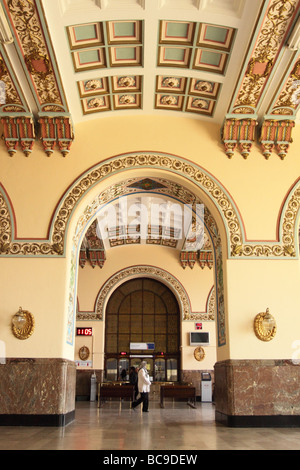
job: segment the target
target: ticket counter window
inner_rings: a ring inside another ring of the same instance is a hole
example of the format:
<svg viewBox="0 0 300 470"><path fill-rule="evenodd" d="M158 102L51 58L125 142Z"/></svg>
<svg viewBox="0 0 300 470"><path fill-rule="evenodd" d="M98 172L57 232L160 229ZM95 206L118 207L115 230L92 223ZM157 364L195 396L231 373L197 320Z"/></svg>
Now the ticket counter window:
<svg viewBox="0 0 300 470"><path fill-rule="evenodd" d="M116 381L118 376L118 372L117 359L115 358L108 358L106 362L106 377L108 381Z"/></svg>
<svg viewBox="0 0 300 470"><path fill-rule="evenodd" d="M178 380L177 377L177 368L178 370L177 364L177 360L175 359L168 359L167 362L167 381L171 381L175 382Z"/></svg>
<svg viewBox="0 0 300 470"><path fill-rule="evenodd" d="M119 359L119 372L118 379L124 381L128 381L129 379L129 359Z"/></svg>
<svg viewBox="0 0 300 470"><path fill-rule="evenodd" d="M166 380L165 373L165 358L159 358L155 360L155 366L154 370L155 374L154 376L154 380L158 382L162 382Z"/></svg>

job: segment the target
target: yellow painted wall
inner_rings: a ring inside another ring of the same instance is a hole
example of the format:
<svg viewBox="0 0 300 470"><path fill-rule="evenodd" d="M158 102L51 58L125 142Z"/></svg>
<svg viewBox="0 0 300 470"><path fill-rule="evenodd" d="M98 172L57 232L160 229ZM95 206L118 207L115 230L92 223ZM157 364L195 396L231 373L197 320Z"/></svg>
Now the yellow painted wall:
<svg viewBox="0 0 300 470"><path fill-rule="evenodd" d="M249 359L264 358L271 359L293 358L295 353L294 343L300 340L299 320L300 316L299 284L300 276L300 260L290 261L279 261L275 260L265 261L242 260L238 261L229 260L227 264L228 280L228 320L231 338L230 345L230 358L235 359L241 358ZM275 338L269 342L260 341L253 333L253 322L256 315L266 310L267 307L276 320L277 330Z"/></svg>
<svg viewBox="0 0 300 470"><path fill-rule="evenodd" d="M0 296L1 300L0 313L0 339L6 344L6 357L37 357L41 358L56 357L67 357L65 353L66 334L65 327L65 315L66 303L65 299L67 272L65 259L21 258L0 258ZM27 340L20 340L14 337L11 330L11 323L12 317L18 310L20 306L34 315L35 325L34 333Z"/></svg>

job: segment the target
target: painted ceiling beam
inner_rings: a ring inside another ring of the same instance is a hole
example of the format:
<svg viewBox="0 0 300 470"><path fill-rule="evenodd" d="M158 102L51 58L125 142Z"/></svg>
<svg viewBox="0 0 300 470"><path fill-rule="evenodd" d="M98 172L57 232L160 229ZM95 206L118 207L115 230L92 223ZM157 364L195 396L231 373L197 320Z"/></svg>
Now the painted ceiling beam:
<svg viewBox="0 0 300 470"><path fill-rule="evenodd" d="M20 145L27 157L31 153L33 144L36 139L36 130L47 155L51 155L55 145L66 156L74 139L73 126L56 62L55 56L49 35L41 0L37 0L21 2L12 2L8 0L2 0L3 10L7 22L10 27L13 40L11 44L0 44L0 79L5 85L5 94L0 107L0 116L3 127L4 139L9 153L12 157ZM11 65L10 56L18 59L18 65L22 73L17 77ZM28 90L28 96L24 96L24 90ZM23 90L19 82L22 78ZM35 104L30 106L30 102Z"/></svg>
<svg viewBox="0 0 300 470"><path fill-rule="evenodd" d="M240 148L243 157L247 158L250 153L252 145L256 137L256 129L260 129L259 141L262 146L264 157L268 158L275 147L281 160L285 157L289 146L292 141L291 132L295 124L295 120L300 101L295 97L299 89L300 72L299 49L292 52L287 48L290 31L297 22L300 8L299 0L269 0L264 3L240 76L237 86L222 129L222 138L227 156L231 159L236 148ZM258 120L258 115L265 97L272 83L277 82L278 93L269 106L269 113L263 116L261 124ZM278 69L282 62L286 64L286 72L283 77Z"/></svg>

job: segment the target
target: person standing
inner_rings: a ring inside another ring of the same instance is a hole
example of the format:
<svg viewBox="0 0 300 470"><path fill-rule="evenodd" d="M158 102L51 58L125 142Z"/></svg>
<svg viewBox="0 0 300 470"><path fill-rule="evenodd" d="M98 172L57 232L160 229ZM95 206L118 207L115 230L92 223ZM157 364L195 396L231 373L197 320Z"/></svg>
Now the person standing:
<svg viewBox="0 0 300 470"><path fill-rule="evenodd" d="M135 409L138 405L142 403L143 404L142 409L143 412L148 412L149 402L149 398L150 386L151 384L148 372L146 368L147 364L147 362L146 361L142 361L139 369L138 376L138 390L140 394L140 398L132 403L132 409Z"/></svg>
<svg viewBox="0 0 300 470"><path fill-rule="evenodd" d="M131 385L134 385L134 396L135 400L137 399L138 391L138 374L136 368L132 366L130 369L129 377L129 381Z"/></svg>

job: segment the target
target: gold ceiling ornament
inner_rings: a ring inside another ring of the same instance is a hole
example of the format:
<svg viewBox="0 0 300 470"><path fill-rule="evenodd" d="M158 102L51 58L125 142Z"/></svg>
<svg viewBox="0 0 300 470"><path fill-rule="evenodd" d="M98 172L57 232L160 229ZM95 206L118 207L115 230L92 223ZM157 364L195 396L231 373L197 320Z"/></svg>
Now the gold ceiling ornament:
<svg viewBox="0 0 300 470"><path fill-rule="evenodd" d="M205 352L203 348L204 347L198 346L199 347L195 348L194 352L194 356L197 361L202 361L205 357Z"/></svg>
<svg viewBox="0 0 300 470"><path fill-rule="evenodd" d="M53 73L50 62L49 58L46 54L42 54L37 50L32 50L32 51L24 56L24 59L28 68L28 69L32 75L36 75L42 79L44 80L47 76Z"/></svg>
<svg viewBox="0 0 300 470"><path fill-rule="evenodd" d="M267 307L266 312L262 312L256 315L255 319L254 320L254 330L257 337L259 339L263 341L269 341L273 339L276 333L277 327L276 328L276 323L274 317L270 314L269 309Z"/></svg>
<svg viewBox="0 0 300 470"><path fill-rule="evenodd" d="M284 45L285 37L288 27L297 7L298 0L271 0L265 3L269 4L265 15L263 15L263 22L258 27L258 35L253 49L250 53L250 59L246 67L245 73L237 96L234 103L234 107L241 106L250 106L256 109L260 102L266 83L270 78L272 68L276 60L276 56Z"/></svg>
<svg viewBox="0 0 300 470"><path fill-rule="evenodd" d="M32 314L28 311L27 310L23 310L20 306L19 309L17 313L13 316L12 321L12 330L15 337L19 339L25 339L29 338L32 334L34 330L34 318Z"/></svg>
<svg viewBox="0 0 300 470"><path fill-rule="evenodd" d="M246 73L249 76L255 81L259 80L259 79L268 77L272 68L273 64L273 60L272 60L268 57L264 56L264 57L257 58L253 57L250 59Z"/></svg>
<svg viewBox="0 0 300 470"><path fill-rule="evenodd" d="M58 85L59 77L55 75L48 49L52 47L46 42L47 29L43 27L39 14L40 1L26 0L19 1L13 0L7 0L7 8L10 15L17 41L15 41L19 48L19 52L23 55L27 68L36 89L38 96L41 105L54 104L59 104L64 106L60 90Z"/></svg>
<svg viewBox="0 0 300 470"><path fill-rule="evenodd" d="M82 346L79 350L79 357L82 361L86 361L89 357L90 355L90 351L88 347L86 346Z"/></svg>

